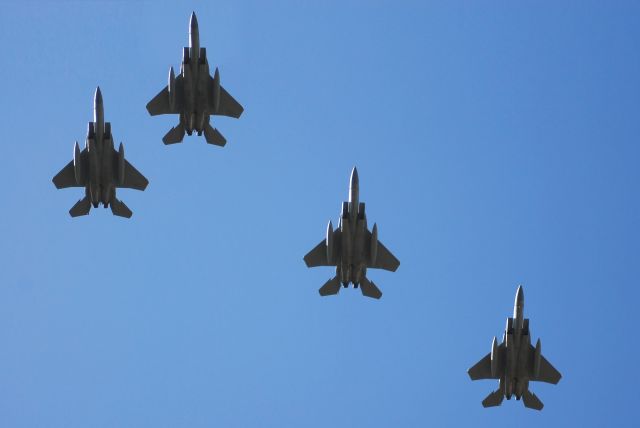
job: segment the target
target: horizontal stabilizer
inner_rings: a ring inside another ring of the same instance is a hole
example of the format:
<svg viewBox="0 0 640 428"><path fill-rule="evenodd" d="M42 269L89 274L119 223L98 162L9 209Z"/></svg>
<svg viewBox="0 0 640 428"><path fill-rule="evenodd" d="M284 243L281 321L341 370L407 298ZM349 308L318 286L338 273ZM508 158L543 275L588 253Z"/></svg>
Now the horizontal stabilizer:
<svg viewBox="0 0 640 428"><path fill-rule="evenodd" d="M363 277L360 283L361 292L365 296L377 299L381 299L382 293L376 285L365 277Z"/></svg>
<svg viewBox="0 0 640 428"><path fill-rule="evenodd" d="M129 218L131 217L133 213L132 212L122 201L115 199L111 202L111 210L113 214L114 215L122 217Z"/></svg>
<svg viewBox="0 0 640 428"><path fill-rule="evenodd" d="M504 398L502 391L498 390L496 390L488 395L482 402L483 407L491 407L500 406Z"/></svg>
<svg viewBox="0 0 640 428"><path fill-rule="evenodd" d="M178 143L182 142L183 138L184 138L185 132L184 128L180 124L179 126L174 127L163 137L163 141L166 145Z"/></svg>
<svg viewBox="0 0 640 428"><path fill-rule="evenodd" d="M76 217L86 215L88 214L91 208L91 203L90 198L86 197L77 202L70 210L69 212L72 217Z"/></svg>
<svg viewBox="0 0 640 428"><path fill-rule="evenodd" d="M326 282L319 290L319 294L322 296L334 295L338 293L340 289L340 282L338 278L339 277L334 277L334 278Z"/></svg>
<svg viewBox="0 0 640 428"><path fill-rule="evenodd" d="M525 391L522 397L523 402L525 406L525 407L537 410L541 410L544 406L543 404L538 398L535 394L527 390L528 391Z"/></svg>
<svg viewBox="0 0 640 428"><path fill-rule="evenodd" d="M226 140L217 129L213 128L210 124L207 123L204 129L204 133L206 141L209 144L215 145L223 147L226 143Z"/></svg>

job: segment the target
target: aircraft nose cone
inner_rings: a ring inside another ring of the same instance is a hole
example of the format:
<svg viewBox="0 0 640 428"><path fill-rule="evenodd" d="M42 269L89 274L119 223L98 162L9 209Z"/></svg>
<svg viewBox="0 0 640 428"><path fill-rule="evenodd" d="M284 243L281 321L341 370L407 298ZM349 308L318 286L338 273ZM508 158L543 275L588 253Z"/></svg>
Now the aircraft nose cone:
<svg viewBox="0 0 640 428"><path fill-rule="evenodd" d="M98 86L95 92L94 99L94 103L96 106L101 105L102 105L103 101L101 91L99 86Z"/></svg>
<svg viewBox="0 0 640 428"><path fill-rule="evenodd" d="M522 285L519 285L518 289L517 290L516 297L515 301L517 306L522 306L524 302L524 294Z"/></svg>
<svg viewBox="0 0 640 428"><path fill-rule="evenodd" d="M190 28L192 31L198 29L198 25L197 18L195 12L192 12L190 19Z"/></svg>
<svg viewBox="0 0 640 428"><path fill-rule="evenodd" d="M351 187L357 187L359 184L359 179L358 175L357 168L354 166L353 170L352 170L350 182L351 183Z"/></svg>

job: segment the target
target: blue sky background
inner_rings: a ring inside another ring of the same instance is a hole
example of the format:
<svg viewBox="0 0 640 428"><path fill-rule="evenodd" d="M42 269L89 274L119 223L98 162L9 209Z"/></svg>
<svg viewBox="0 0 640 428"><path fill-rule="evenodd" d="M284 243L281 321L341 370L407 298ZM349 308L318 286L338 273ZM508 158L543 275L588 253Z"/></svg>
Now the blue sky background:
<svg viewBox="0 0 640 428"><path fill-rule="evenodd" d="M0 223L0 425L8 427L454 427L637 426L639 348L637 334L640 266L639 193L640 4L636 2L353 2L18 2L1 4L0 24L3 184ZM178 117L149 117L144 106L166 83L169 66L179 67L191 11L195 9L211 67L219 66L223 85L246 109L240 120L213 118L229 144L223 149L205 144L204 138L186 137L184 144L165 147L160 140ZM338 218L352 166L357 165L370 223L378 222L380 239L402 261L398 272L369 271L385 295L377 302L351 289L324 299L316 291L333 273L330 268L306 269L301 257L323 238L327 222ZM116 139L125 143L127 157L151 182L145 193L125 189L118 194L135 213L130 221L99 208L84 218L71 219L67 211L82 195L82 189L56 190L50 180L71 158L74 139L83 142L97 84L102 88L106 115ZM490 351L491 337L501 335L519 283L523 283L533 339L541 337L543 353L564 376L559 385L533 384L532 389L547 406L540 413L513 401L485 410L479 402L498 385L492 381L470 382L465 370Z"/></svg>

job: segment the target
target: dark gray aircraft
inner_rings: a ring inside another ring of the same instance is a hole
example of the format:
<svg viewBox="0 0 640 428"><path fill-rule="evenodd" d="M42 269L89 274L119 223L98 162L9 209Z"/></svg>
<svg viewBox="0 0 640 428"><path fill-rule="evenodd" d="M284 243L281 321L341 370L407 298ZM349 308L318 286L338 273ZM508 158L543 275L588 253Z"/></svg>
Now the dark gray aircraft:
<svg viewBox="0 0 640 428"><path fill-rule="evenodd" d="M180 120L179 124L168 132L162 139L165 144L179 143L183 140L185 132L190 136L195 130L200 137L204 133L207 143L222 146L226 145L226 139L214 128L210 124L210 115L219 115L239 118L243 111L243 107L220 85L220 75L217 67L213 77L211 77L205 48L200 46L197 18L193 12L190 19L189 46L184 48L180 74L176 77L172 66L169 72L168 85L149 102L146 107L150 115L173 114L179 114Z"/></svg>
<svg viewBox="0 0 640 428"><path fill-rule="evenodd" d="M377 268L395 272L400 263L378 239L378 225L374 224L372 231L368 231L364 203L359 202L359 182L357 170L354 166L351 176L349 191L349 202L343 202L341 215L337 229L333 231L332 222L328 224L325 240L322 241L303 258L307 267L324 266L336 266L336 276L325 283L319 290L320 296L333 295L339 292L341 283L346 289L351 282L356 289L360 286L362 295L378 299L383 295L375 284L366 278L366 268Z"/></svg>
<svg viewBox="0 0 640 428"><path fill-rule="evenodd" d="M467 371L472 380L485 379L499 379L499 388L487 396L482 402L483 407L499 406L505 397L509 400L514 394L517 400L521 399L526 407L538 410L543 409L543 404L534 393L529 391L529 381L538 381L557 384L561 378L561 374L541 355L541 343L539 338L535 347L531 345L529 326L529 319L523 318L524 298L522 286L518 286L514 308L513 318L508 318L502 342L499 346L495 337L492 343L492 351Z"/></svg>
<svg viewBox="0 0 640 428"><path fill-rule="evenodd" d="M113 215L129 218L133 215L131 210L121 201L116 198L116 187L144 190L148 184L148 180L137 171L124 157L124 146L120 142L119 149L115 151L110 122L104 122L103 101L99 86L94 95L94 120L88 124L88 131L84 148L81 152L77 140L75 144L73 159L52 179L56 188L85 187L85 197L77 202L70 210L70 215L74 217L88 214L92 206L97 208L101 202L106 209L110 205Z"/></svg>

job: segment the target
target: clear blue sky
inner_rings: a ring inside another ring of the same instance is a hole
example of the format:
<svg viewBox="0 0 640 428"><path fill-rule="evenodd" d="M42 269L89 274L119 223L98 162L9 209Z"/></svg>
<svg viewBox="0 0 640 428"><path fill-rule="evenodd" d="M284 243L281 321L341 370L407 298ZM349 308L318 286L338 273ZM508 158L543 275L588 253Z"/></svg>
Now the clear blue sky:
<svg viewBox="0 0 640 428"><path fill-rule="evenodd" d="M640 265L639 194L640 5L636 2L352 2L146 2L3 2L0 17L2 151L0 236L0 424L4 427L500 427L637 426L639 344L637 338ZM144 106L166 83L169 66L179 67L191 11L195 9L211 66L219 66L223 85L246 107L242 119L216 118L214 123L229 140L225 149L205 145L204 138L186 137L184 144L166 147L160 141L177 117L149 117ZM323 238L328 219L336 222L352 166L357 164L370 223L378 222L380 239L403 262L396 273L369 271L385 295L380 301L363 298L357 290L343 290L337 297L321 298L316 291L332 274L331 268L306 269L301 257ZM151 181L145 192L119 191L135 216L127 221L98 208L85 218L70 219L68 209L83 195L80 189L56 190L50 180L71 158L74 140L84 141L96 85L102 87L106 117L131 162ZM533 339L541 338L543 352L564 376L559 385L531 385L546 406L540 414L512 401L490 410L479 403L498 383L469 381L466 370L489 351L492 337L501 335L519 283L523 283Z"/></svg>

